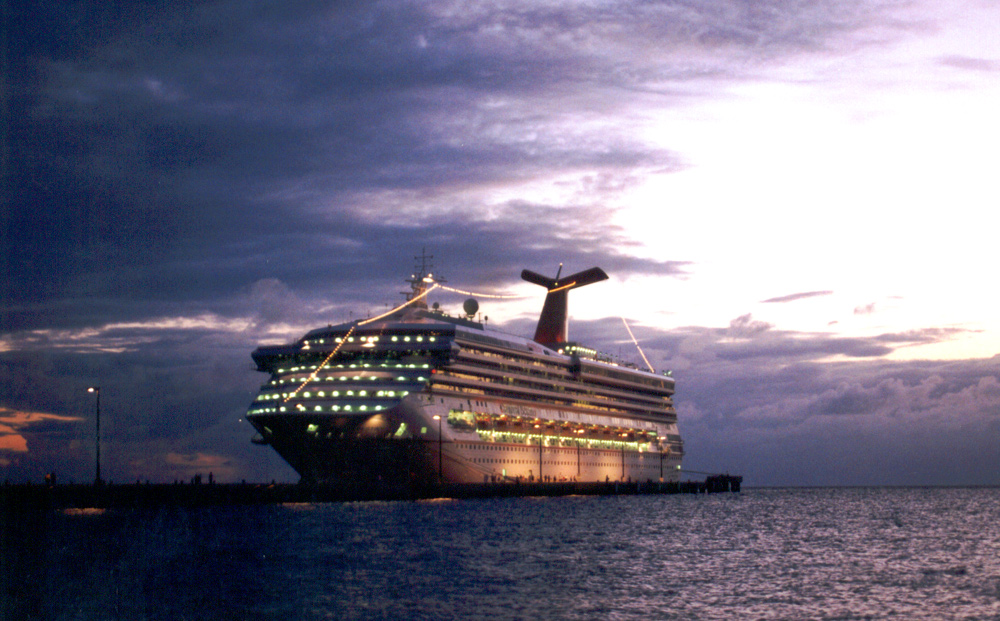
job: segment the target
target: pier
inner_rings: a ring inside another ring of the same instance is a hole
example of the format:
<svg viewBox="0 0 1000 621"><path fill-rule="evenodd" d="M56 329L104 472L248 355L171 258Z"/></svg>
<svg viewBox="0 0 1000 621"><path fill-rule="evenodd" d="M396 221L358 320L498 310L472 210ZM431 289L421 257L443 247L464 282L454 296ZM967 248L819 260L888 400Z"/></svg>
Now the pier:
<svg viewBox="0 0 1000 621"><path fill-rule="evenodd" d="M519 482L432 484L424 485L331 485L236 483L136 484L64 484L54 485L28 484L0 486L0 499L4 512L28 509L119 508L169 506L204 506L363 501L380 501L522 497L536 496L689 494L739 492L743 477L727 475L713 475L703 481L663 482Z"/></svg>

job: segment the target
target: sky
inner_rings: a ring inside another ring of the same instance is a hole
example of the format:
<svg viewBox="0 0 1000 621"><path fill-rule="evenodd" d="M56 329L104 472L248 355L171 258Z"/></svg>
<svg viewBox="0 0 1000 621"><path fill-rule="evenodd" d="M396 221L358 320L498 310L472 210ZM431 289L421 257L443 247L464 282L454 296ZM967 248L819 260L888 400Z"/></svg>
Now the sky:
<svg viewBox="0 0 1000 621"><path fill-rule="evenodd" d="M169 482L211 472L218 481L297 481L297 475L270 449L253 445L244 413L266 377L252 370L250 352L260 344L292 341L314 327L371 315L399 303L416 256L425 251L451 287L518 298L479 301L491 327L530 337L544 292L518 279L523 268L550 275L601 266L612 278L570 294L570 337L640 363L623 318L656 371L672 370L687 470L743 474L746 485L1000 485L1000 320L995 283L1000 110L1000 3L984 0L729 0L550 2L63 2L19 0L3 5L0 300L0 480L37 481L52 471L63 481L93 481L95 404L87 386L101 386L102 475L106 480ZM433 300L457 312L465 296L445 292Z"/></svg>

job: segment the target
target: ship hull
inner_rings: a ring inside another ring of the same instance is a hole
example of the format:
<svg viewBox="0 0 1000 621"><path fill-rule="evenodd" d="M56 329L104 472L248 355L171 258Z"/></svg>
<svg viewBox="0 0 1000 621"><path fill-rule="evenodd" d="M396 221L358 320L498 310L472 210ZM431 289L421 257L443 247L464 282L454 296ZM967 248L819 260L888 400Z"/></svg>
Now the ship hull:
<svg viewBox="0 0 1000 621"><path fill-rule="evenodd" d="M267 442L298 472L303 483L335 485L399 485L404 484L563 481L651 481L678 482L682 455L677 451L638 450L634 447L598 448L593 440L532 432L527 423L511 422L504 427L456 424L454 413L467 409L469 400L417 394L391 409L371 416L288 414L251 416L251 422L267 438ZM494 400L478 402L479 415L503 416L502 412L527 407ZM572 413L549 410L534 412L549 420L570 418Z"/></svg>

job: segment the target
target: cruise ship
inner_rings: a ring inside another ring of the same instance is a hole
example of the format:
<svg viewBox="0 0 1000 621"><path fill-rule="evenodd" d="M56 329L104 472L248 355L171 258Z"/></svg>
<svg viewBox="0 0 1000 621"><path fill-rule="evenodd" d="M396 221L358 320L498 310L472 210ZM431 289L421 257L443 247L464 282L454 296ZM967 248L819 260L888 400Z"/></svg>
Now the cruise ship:
<svg viewBox="0 0 1000 621"><path fill-rule="evenodd" d="M683 449L672 399L675 383L669 373L657 373L617 361L582 344L567 341L569 291L608 279L606 272L596 267L567 276L552 278L524 269L522 278L547 290L534 338L523 338L492 329L478 319L478 301L467 298L461 315L453 316L426 302L429 292L444 285L427 270L426 255L410 279L405 302L385 315L314 329L292 344L261 346L251 354L257 370L268 375L246 416L258 433L252 441L272 447L308 483L335 485L600 481L679 481Z"/></svg>

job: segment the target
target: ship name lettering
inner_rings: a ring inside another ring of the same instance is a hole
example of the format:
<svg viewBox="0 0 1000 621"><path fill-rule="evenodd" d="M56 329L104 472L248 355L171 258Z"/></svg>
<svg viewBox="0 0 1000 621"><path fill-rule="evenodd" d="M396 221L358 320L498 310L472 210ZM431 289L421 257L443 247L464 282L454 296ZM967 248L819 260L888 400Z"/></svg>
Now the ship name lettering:
<svg viewBox="0 0 1000 621"><path fill-rule="evenodd" d="M533 408L517 405L513 405L501 404L500 408L502 413L508 415L517 416L536 417L536 412Z"/></svg>

